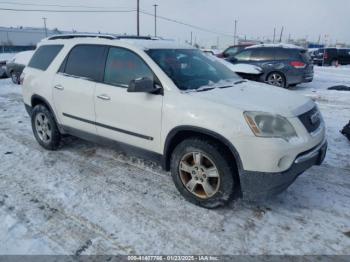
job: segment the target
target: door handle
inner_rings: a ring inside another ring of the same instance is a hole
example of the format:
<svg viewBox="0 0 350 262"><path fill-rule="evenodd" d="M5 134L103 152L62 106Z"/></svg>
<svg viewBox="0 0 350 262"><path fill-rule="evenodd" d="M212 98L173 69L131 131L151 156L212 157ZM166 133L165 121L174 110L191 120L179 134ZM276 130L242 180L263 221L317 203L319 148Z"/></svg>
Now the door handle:
<svg viewBox="0 0 350 262"><path fill-rule="evenodd" d="M62 85L58 84L59 85L56 85L53 87L59 90L64 90L64 87Z"/></svg>
<svg viewBox="0 0 350 262"><path fill-rule="evenodd" d="M101 94L103 95L98 95L97 98L104 100L111 100L111 98L107 95Z"/></svg>

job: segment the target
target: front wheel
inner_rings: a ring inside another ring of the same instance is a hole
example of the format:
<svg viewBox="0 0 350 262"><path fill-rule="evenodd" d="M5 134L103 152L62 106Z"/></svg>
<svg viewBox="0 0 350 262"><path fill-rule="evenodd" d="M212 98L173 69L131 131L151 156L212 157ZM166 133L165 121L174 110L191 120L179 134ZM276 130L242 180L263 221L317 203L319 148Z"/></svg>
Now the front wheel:
<svg viewBox="0 0 350 262"><path fill-rule="evenodd" d="M227 204L233 197L238 185L237 176L236 172L228 159L227 153L223 151L219 145L213 142L195 138L185 140L176 147L172 155L171 162L171 172L174 183L181 194L189 201L197 205L207 208L215 208Z"/></svg>
<svg viewBox="0 0 350 262"><path fill-rule="evenodd" d="M279 87L285 88L286 86L286 82L285 78L282 74L277 72L272 72L274 73L270 73L267 78L267 83L271 85L273 85Z"/></svg>

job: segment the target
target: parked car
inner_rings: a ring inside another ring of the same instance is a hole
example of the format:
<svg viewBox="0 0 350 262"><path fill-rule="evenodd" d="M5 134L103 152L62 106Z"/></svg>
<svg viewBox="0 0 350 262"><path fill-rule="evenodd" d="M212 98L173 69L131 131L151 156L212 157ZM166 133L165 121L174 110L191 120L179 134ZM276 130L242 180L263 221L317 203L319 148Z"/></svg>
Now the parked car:
<svg viewBox="0 0 350 262"><path fill-rule="evenodd" d="M227 59L230 63L244 63L256 65L263 69L263 73L260 77L260 81L273 85L286 88L292 86L305 82L312 82L314 72L313 65L308 53L305 49L292 45L287 45L279 44L277 45L267 44L265 45L257 45L248 47L234 56Z"/></svg>
<svg viewBox="0 0 350 262"><path fill-rule="evenodd" d="M221 51L216 49L201 49L201 51L207 54L214 55L216 56L217 55L221 53Z"/></svg>
<svg viewBox="0 0 350 262"><path fill-rule="evenodd" d="M6 64L8 60L13 59L11 58L15 55L11 53L0 53L0 78L7 78L6 69Z"/></svg>
<svg viewBox="0 0 350 262"><path fill-rule="evenodd" d="M317 50L312 58L314 63L320 66L324 65L328 66L345 65L349 65L350 63L350 49L343 48L339 49L335 48L324 48L326 49L321 49Z"/></svg>
<svg viewBox="0 0 350 262"><path fill-rule="evenodd" d="M35 51L24 51L18 53L10 60L6 63L6 73L8 77L10 77L15 84L19 84L20 76L22 74L23 70L28 63L32 56L34 52Z"/></svg>
<svg viewBox="0 0 350 262"><path fill-rule="evenodd" d="M334 66L337 65L338 61L338 49L336 48L321 48L314 52L314 54L312 57L313 63L319 66L326 65L330 66L330 65Z"/></svg>
<svg viewBox="0 0 350 262"><path fill-rule="evenodd" d="M254 45L252 44L242 44L240 45L235 45L231 46L226 49L221 53L217 54L218 57L223 58L227 58L232 57L247 47Z"/></svg>
<svg viewBox="0 0 350 262"><path fill-rule="evenodd" d="M121 144L124 151L128 148L161 161L165 170L170 170L174 183L181 194L192 203L208 208L224 205L237 196L250 199L261 198L282 192L304 171L314 165L320 165L325 157L327 145L324 122L316 104L311 99L286 90L280 89L256 82L243 80L222 63L187 45L180 45L174 41L141 39L100 35L67 38L63 35L41 41L36 51L22 75L23 86L22 90L25 107L30 116L34 135L38 143L45 149L57 151L63 134L69 134L110 145Z"/></svg>
<svg viewBox="0 0 350 262"><path fill-rule="evenodd" d="M237 74L244 79L255 81L259 81L261 76L263 73L263 69L255 65L247 64L233 64L225 60L220 58L215 58L219 61L225 65L231 70Z"/></svg>

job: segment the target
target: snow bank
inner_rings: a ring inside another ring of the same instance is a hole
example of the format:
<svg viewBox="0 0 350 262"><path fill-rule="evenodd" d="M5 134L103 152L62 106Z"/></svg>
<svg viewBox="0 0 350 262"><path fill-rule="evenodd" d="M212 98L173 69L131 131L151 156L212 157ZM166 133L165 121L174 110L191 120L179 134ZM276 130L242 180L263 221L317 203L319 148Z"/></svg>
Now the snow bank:
<svg viewBox="0 0 350 262"><path fill-rule="evenodd" d="M13 58L16 54L17 53L0 53L0 61L8 61Z"/></svg>

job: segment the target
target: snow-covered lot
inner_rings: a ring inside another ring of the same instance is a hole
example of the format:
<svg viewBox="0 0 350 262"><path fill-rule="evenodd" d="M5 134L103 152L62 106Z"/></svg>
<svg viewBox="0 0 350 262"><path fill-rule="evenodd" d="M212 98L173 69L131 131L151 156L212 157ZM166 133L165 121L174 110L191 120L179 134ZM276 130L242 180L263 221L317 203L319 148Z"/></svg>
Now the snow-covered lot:
<svg viewBox="0 0 350 262"><path fill-rule="evenodd" d="M286 192L266 202L251 203L240 200L225 208L210 210L197 207L185 201L176 190L169 175L154 163L126 155L118 151L73 138L67 138L59 151L53 152L46 151L39 146L32 134L29 118L24 109L19 86L15 86L8 80L0 80L0 254L196 254L350 254L350 142L338 132L350 119L350 92L330 91L326 88L338 84L350 85L350 68L315 68L316 73L314 82L296 87L293 91L311 97L317 101L327 124L329 151L324 164L319 167L314 167L298 178Z"/></svg>

